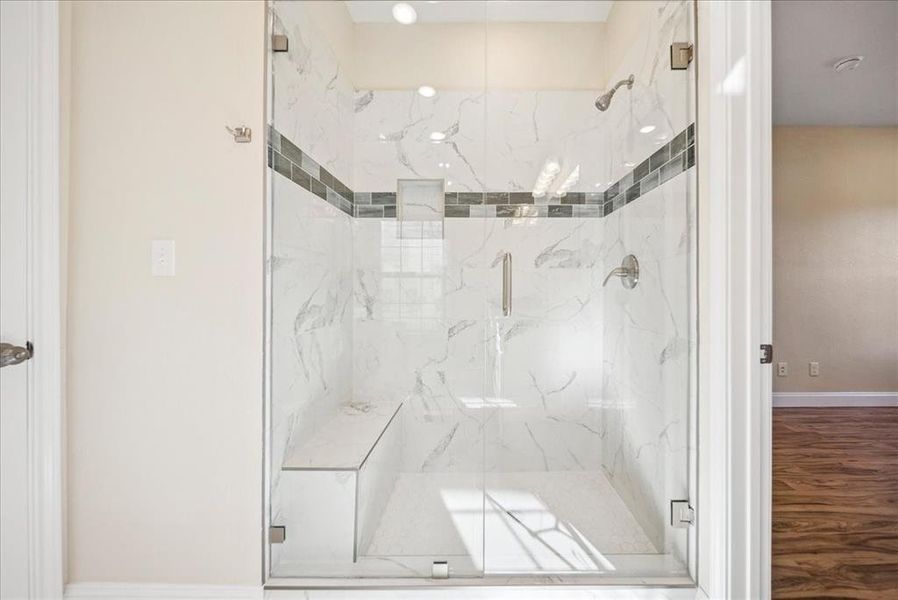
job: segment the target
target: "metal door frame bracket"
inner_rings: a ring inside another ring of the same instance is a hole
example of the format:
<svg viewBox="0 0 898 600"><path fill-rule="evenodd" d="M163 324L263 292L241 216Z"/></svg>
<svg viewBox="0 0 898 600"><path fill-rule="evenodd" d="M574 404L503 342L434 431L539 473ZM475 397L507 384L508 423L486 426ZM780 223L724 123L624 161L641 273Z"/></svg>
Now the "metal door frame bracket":
<svg viewBox="0 0 898 600"><path fill-rule="evenodd" d="M270 526L269 531L269 543L273 544L277 544L284 543L286 539L286 526Z"/></svg>
<svg viewBox="0 0 898 600"><path fill-rule="evenodd" d="M674 528L687 528L695 523L695 511L690 505L689 500L671 500L670 504L671 508L670 525Z"/></svg>
<svg viewBox="0 0 898 600"><path fill-rule="evenodd" d="M670 61L672 70L686 70L694 57L694 48L692 43L686 42L676 42L670 45Z"/></svg>

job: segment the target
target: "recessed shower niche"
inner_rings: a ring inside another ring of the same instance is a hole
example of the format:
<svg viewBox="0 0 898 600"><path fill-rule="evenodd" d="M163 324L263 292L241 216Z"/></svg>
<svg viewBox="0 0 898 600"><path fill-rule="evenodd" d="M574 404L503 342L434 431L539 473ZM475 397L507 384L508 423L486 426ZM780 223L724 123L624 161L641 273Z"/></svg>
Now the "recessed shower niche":
<svg viewBox="0 0 898 600"><path fill-rule="evenodd" d="M690 584L694 570L694 530L670 502L694 499L695 229L694 67L671 69L670 45L694 42L691 1L627 2L409 2L397 23L390 2L306 2L278 0L269 3L269 34L287 37L287 50L269 54L269 203L266 566L271 586L320 579L434 578L574 582L624 580ZM627 287L625 277L608 277L629 254L639 259L638 285Z"/></svg>

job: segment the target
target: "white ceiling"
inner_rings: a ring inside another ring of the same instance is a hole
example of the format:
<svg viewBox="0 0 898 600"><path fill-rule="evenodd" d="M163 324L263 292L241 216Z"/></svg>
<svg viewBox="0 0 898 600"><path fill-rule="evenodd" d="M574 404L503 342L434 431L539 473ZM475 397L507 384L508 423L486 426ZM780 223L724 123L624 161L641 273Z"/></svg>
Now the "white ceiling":
<svg viewBox="0 0 898 600"><path fill-rule="evenodd" d="M604 22L607 18L614 0L491 0L487 2L480 0L446 0L440 1L404 0L416 9L419 23L440 23L481 22L488 20L492 22ZM346 4L352 19L357 23L394 23L391 10L395 2L380 0L347 0Z"/></svg>
<svg viewBox="0 0 898 600"><path fill-rule="evenodd" d="M773 4L773 118L775 124L792 125L875 126L898 125L898 0L825 0L821 1L793 0L775 0ZM855 71L834 72L832 66L838 59L854 55L864 55L865 59Z"/></svg>

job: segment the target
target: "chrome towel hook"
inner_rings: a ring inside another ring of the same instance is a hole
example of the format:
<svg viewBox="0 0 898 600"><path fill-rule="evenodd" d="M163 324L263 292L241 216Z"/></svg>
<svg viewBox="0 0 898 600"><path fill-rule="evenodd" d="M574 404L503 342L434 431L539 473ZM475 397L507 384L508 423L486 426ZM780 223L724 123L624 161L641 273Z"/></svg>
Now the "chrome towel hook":
<svg viewBox="0 0 898 600"><path fill-rule="evenodd" d="M252 139L252 131L250 127L240 126L233 128L225 125L226 130L233 135L235 143L249 143Z"/></svg>

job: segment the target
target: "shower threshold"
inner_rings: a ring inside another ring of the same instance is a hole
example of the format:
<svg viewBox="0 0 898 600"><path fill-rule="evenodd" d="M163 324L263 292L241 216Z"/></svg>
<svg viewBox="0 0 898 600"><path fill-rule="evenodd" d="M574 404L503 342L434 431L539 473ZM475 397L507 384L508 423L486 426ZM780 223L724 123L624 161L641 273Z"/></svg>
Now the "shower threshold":
<svg viewBox="0 0 898 600"><path fill-rule="evenodd" d="M369 546L353 565L279 565L274 574L314 573L314 577L275 577L266 584L270 589L367 588L465 586L592 585L693 587L694 583L685 565L671 554L660 553L601 471L559 471L553 472L447 473L400 473ZM432 579L433 561L447 561L451 570L450 579Z"/></svg>

